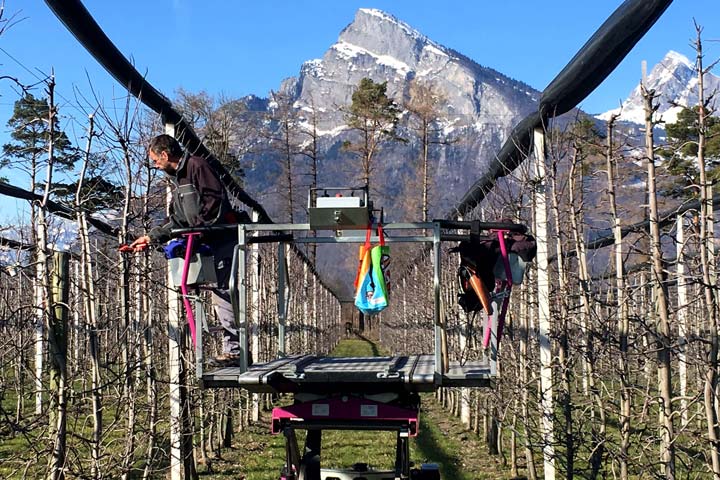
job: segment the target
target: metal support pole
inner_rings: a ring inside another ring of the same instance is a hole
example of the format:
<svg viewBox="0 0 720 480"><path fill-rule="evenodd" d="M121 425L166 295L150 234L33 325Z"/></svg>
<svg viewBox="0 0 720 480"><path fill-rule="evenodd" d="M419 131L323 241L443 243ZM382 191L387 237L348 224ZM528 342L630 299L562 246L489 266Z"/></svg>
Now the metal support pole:
<svg viewBox="0 0 720 480"><path fill-rule="evenodd" d="M247 371L248 365L249 343L248 334L247 295L247 253L246 230L244 224L239 224L238 229L237 273L236 282L240 282L237 294L237 316L236 318L238 334L238 340L241 352L239 363L239 368L241 373Z"/></svg>
<svg viewBox="0 0 720 480"><path fill-rule="evenodd" d="M440 223L433 223L433 238L433 284L434 306L434 322L435 344L435 371L436 375L442 375L445 371L442 352L443 352L442 337L443 333L442 329L441 320L440 276L441 270L440 245Z"/></svg>
<svg viewBox="0 0 720 480"><path fill-rule="evenodd" d="M402 429L397 432L396 454L395 469L395 479L405 479L410 477L410 461L409 438L409 433L407 429Z"/></svg>
<svg viewBox="0 0 720 480"><path fill-rule="evenodd" d="M550 336L550 320L549 297L550 287L548 249L546 185L545 135L543 129L534 129L534 149L537 185L535 193L536 216L537 262L538 314L538 337L540 349L540 373L542 416L543 435L544 479L550 480L555 478L555 459L554 444L552 370L552 354Z"/></svg>
<svg viewBox="0 0 720 480"><path fill-rule="evenodd" d="M489 316L491 333L490 342L487 353L491 375L497 375L497 364L498 342L497 332L498 330L498 319L499 313L502 307L503 298L494 298L491 303L494 312Z"/></svg>
<svg viewBox="0 0 720 480"><path fill-rule="evenodd" d="M248 265L247 263L248 274L242 278L247 278L248 286L243 290L249 290L249 296L246 300L249 304L249 310L250 314L247 318L247 331L250 335L251 341L251 345L248 350L249 354L244 357L251 358L256 362L263 360L260 348L260 281L261 283L260 271L259 244L253 243L248 246ZM260 394L253 392L252 397L251 417L253 422L258 422L260 417ZM253 222L258 220L255 212L253 212ZM252 237L257 235L257 232L248 234Z"/></svg>
<svg viewBox="0 0 720 480"><path fill-rule="evenodd" d="M203 329L207 327L206 313L205 306L199 295L198 291L193 297L193 301L195 314L195 329L196 333L195 354L195 372L197 380L202 380L203 372L203 362L204 358L203 351Z"/></svg>
<svg viewBox="0 0 720 480"><path fill-rule="evenodd" d="M307 429L305 445L303 455L300 462L301 479L314 480L320 480L321 476L321 469L322 429Z"/></svg>
<svg viewBox="0 0 720 480"><path fill-rule="evenodd" d="M300 467L300 455L299 448L295 431L292 427L286 427L283 432L286 440L286 458L285 473L284 471L285 478L295 480L297 477L298 471Z"/></svg>
<svg viewBox="0 0 720 480"><path fill-rule="evenodd" d="M469 328L470 323L467 317L467 313L462 309L458 309L458 314L460 318L459 346L460 355L465 357L468 346L470 333ZM466 428L471 428L471 412L470 397L472 390L467 388L460 388L460 415L461 421ZM458 255L457 259L458 267L460 264L460 255ZM459 221L463 221L463 217L459 216L457 220ZM490 367L493 368L493 364L491 363Z"/></svg>
<svg viewBox="0 0 720 480"><path fill-rule="evenodd" d="M277 255L278 261L278 294L277 298L278 320L278 356L283 358L286 354L286 347L285 343L287 311L286 288L286 284L287 268L285 252L285 244L281 242L278 245L278 251Z"/></svg>

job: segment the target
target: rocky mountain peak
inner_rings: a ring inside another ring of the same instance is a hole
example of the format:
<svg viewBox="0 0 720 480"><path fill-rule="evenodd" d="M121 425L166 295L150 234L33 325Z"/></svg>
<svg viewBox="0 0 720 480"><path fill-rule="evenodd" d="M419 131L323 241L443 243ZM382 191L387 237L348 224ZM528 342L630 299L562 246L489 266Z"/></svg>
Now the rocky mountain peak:
<svg viewBox="0 0 720 480"><path fill-rule="evenodd" d="M677 119L677 115L683 107L692 107L698 103L698 83L694 65L686 56L671 50L651 70L647 78L647 87L655 91L658 95L659 107L657 113L665 123L674 123ZM620 120L643 124L644 120L643 101L639 83L620 107L597 116L601 119L608 120L612 114L620 113ZM705 97L720 88L720 78L709 73L705 77Z"/></svg>
<svg viewBox="0 0 720 480"><path fill-rule="evenodd" d="M338 107L350 105L352 93L362 78L370 78L376 82L387 82L387 94L401 105L408 98L410 81L417 80L434 88L444 99L441 108L447 124L471 126L494 124L497 129L504 130L523 115L537 99L538 93L526 85L509 78L433 41L409 25L382 11L374 9L359 9L350 24L342 30L337 40L325 53L322 58L304 62L298 77L283 83L283 91L290 93L296 101L296 107L302 110L313 108L324 113L319 125L322 131L336 132L343 121L343 116Z"/></svg>
<svg viewBox="0 0 720 480"><path fill-rule="evenodd" d="M358 158L342 150L343 143L357 138L357 133L348 129L346 114L356 88L365 77L387 85L387 94L402 108L409 100L412 80L431 87L440 98L433 127L440 139L432 148L434 196L433 208L436 213L447 211L487 166L514 125L536 108L539 93L526 84L512 79L432 40L407 24L380 10L359 9L351 23L340 32L337 41L327 49L321 58L305 61L297 77L285 79L279 89L291 103L298 114L298 127L317 132L321 158L319 183L327 185L357 184ZM388 142L383 145L375 176L383 191L377 201L400 218L403 207L401 191L407 187L407 179L418 175L413 170L421 149L409 112L405 112L399 122L400 135L408 142ZM247 174L248 184L258 189L258 198L278 189L268 181L277 177L280 163L266 153ZM266 106L271 114L279 105L271 100ZM258 145L255 151L272 152L272 147Z"/></svg>
<svg viewBox="0 0 720 480"><path fill-rule="evenodd" d="M424 55L431 53L435 55L451 57L446 48L432 41L409 25L382 11L375 9L359 9L352 23L345 28L340 34L337 43L331 48L349 53L364 52L377 56L389 63L395 63L399 71L407 73L416 67Z"/></svg>
<svg viewBox="0 0 720 480"><path fill-rule="evenodd" d="M665 56L662 63L668 66L672 64L683 65L688 68L693 69L694 65L687 57L671 49Z"/></svg>

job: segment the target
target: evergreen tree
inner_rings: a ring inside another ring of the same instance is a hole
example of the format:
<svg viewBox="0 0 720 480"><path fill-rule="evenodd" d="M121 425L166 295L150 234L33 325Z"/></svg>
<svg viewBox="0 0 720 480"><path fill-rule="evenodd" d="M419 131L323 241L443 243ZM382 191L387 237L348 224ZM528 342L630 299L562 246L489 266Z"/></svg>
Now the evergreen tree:
<svg viewBox="0 0 720 480"><path fill-rule="evenodd" d="M678 115L676 123L666 124L666 132L669 140L678 147L678 152L686 156L696 156L698 152L698 106L691 109L687 108L683 108ZM706 151L705 149L706 158L720 161L720 117L714 116L709 116L706 120L707 135Z"/></svg>
<svg viewBox="0 0 720 480"><path fill-rule="evenodd" d="M82 185L80 194L84 208L93 211L98 209L115 208L122 203L124 196L124 187L110 182L101 174L95 173L85 178ZM60 202L68 206L72 206L76 196L78 181L68 183L56 183L54 186L54 192Z"/></svg>
<svg viewBox="0 0 720 480"><path fill-rule="evenodd" d="M684 197L698 195L696 189L690 189L686 187L699 184L697 160L699 130L698 132L698 107L691 108L683 108L680 112L675 123L666 124L666 129L668 145L659 152L667 161L668 172L683 179L683 183L679 185L675 184L668 193L675 196ZM714 182L720 179L720 117L708 116L705 122L706 133L705 156L707 171L710 180Z"/></svg>
<svg viewBox="0 0 720 480"><path fill-rule="evenodd" d="M11 143L3 144L3 155L0 159L0 168L11 167L25 172L30 178L30 189L37 189L36 175L40 168L47 163L47 155L50 129L48 124L49 108L45 100L36 98L30 93L26 93L22 98L15 102L13 114L7 124L11 129ZM61 171L67 171L72 169L79 156L77 149L73 146L65 133L60 127L58 116L53 117L54 127L54 166Z"/></svg>
<svg viewBox="0 0 720 480"><path fill-rule="evenodd" d="M359 133L360 138L357 143L347 141L343 143L343 148L361 158L362 166L362 183L370 189L370 178L373 168L372 161L382 142L390 140L404 141L396 135L396 130L400 109L386 94L387 82L377 83L368 78L363 78L352 96L352 103L346 115L348 126Z"/></svg>

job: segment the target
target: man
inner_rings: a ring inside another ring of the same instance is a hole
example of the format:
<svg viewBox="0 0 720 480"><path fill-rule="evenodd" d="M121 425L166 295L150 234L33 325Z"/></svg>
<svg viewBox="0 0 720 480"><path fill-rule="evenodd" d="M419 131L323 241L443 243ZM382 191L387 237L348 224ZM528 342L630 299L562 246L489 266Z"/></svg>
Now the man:
<svg viewBox="0 0 720 480"><path fill-rule="evenodd" d="M247 215L234 212L229 202L226 190L215 172L204 158L184 153L178 141L168 135L159 135L151 140L148 154L155 167L165 172L173 186L170 216L165 224L152 228L147 235L140 237L129 245L135 251L144 250L148 245L164 243L171 239L171 229L178 228L204 226L244 222L248 219ZM231 364L239 361L241 353L228 288L233 248L236 243L236 236L227 232L204 236L202 242L210 246L214 256L217 281L217 287L212 288L212 302L217 316L223 328L223 353L215 358L216 363Z"/></svg>

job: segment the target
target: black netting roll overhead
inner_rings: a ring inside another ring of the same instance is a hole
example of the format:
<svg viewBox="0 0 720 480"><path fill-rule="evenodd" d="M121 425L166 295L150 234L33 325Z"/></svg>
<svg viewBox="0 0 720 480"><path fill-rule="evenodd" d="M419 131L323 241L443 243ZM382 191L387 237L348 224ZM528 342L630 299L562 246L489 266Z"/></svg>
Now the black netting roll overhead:
<svg viewBox="0 0 720 480"><path fill-rule="evenodd" d="M101 64L120 84L150 108L161 115L172 123L178 122L181 116L172 109L171 102L151 85L146 80L114 45L99 26L84 6L80 0L46 0L46 3L67 28L89 52L94 57L98 60L102 59Z"/></svg>
<svg viewBox="0 0 720 480"><path fill-rule="evenodd" d="M231 195L244 204L258 212L261 222L272 222L262 206L247 194L234 180L224 167L210 152L180 114L173 106L169 99L163 95L148 82L124 56L106 35L84 6L80 0L45 0L47 4L68 29L98 62L124 87L150 109L161 115L163 122L175 125L177 139L194 154L205 157L216 171Z"/></svg>
<svg viewBox="0 0 720 480"><path fill-rule="evenodd" d="M496 179L506 175L513 171L532 151L532 138L534 129L541 125L541 118L539 112L535 112L521 121L513 130L494 161L490 163L488 171L478 179L463 197L458 207L457 214L464 215L481 201L494 184Z"/></svg>
<svg viewBox="0 0 720 480"><path fill-rule="evenodd" d="M611 73L656 21L673 0L627 0L611 15L547 87L543 92L540 101L540 111L544 119L563 114L574 108L593 91Z"/></svg>
<svg viewBox="0 0 720 480"><path fill-rule="evenodd" d="M672 2L672 0L625 0L591 37L566 66L550 83L542 93L537 112L528 116L515 127L491 165L487 173L477 180L450 215L463 215L477 206L494 184L497 179L508 174L524 160L532 149L532 131L549 119L567 112L574 108L594 90L612 72L628 53L657 20Z"/></svg>

